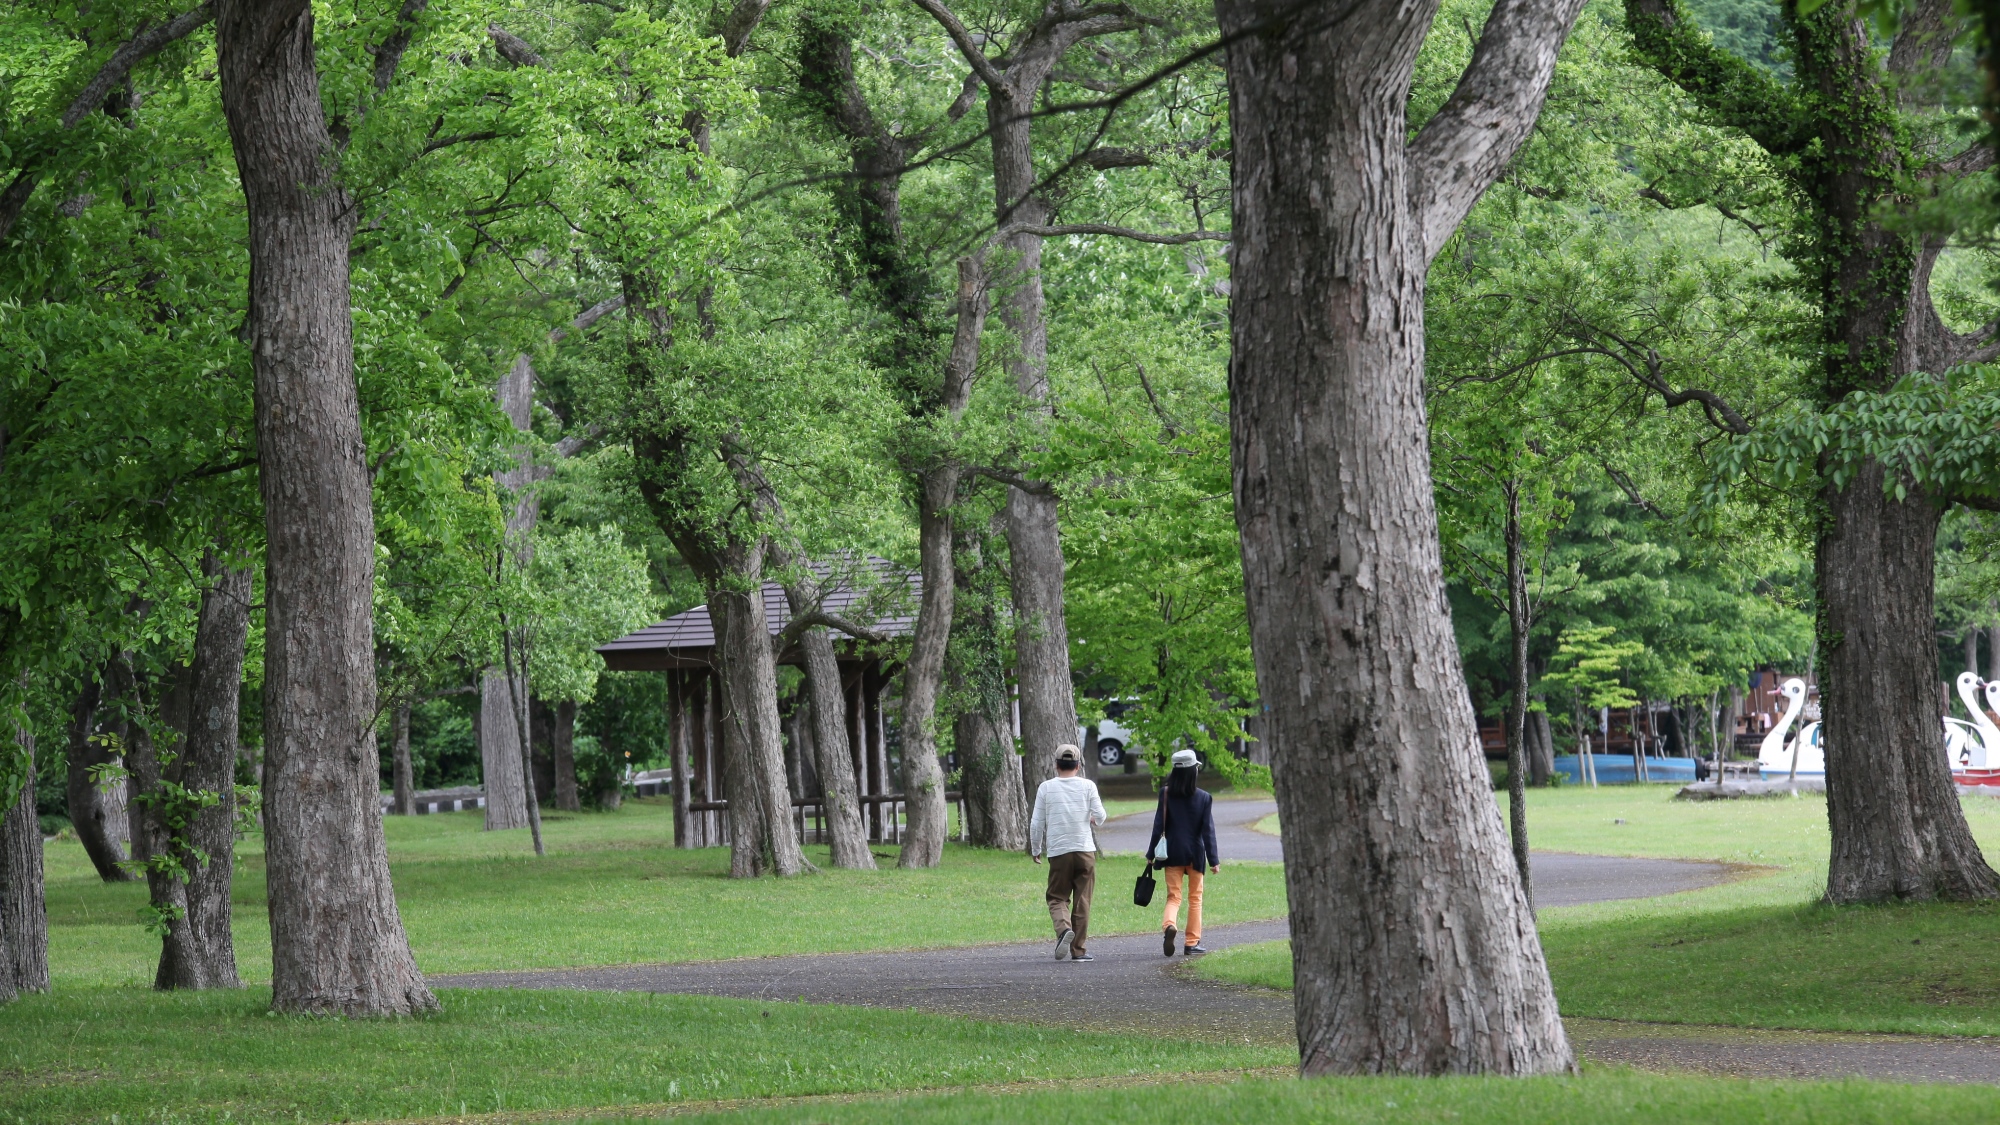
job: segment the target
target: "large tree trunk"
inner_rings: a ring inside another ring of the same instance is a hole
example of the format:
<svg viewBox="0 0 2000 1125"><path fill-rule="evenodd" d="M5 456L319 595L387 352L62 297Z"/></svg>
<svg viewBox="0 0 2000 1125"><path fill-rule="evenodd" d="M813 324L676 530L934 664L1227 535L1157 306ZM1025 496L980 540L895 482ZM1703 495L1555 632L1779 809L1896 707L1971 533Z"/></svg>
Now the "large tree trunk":
<svg viewBox="0 0 2000 1125"><path fill-rule="evenodd" d="M17 729L14 740L26 758L27 772L21 790L0 815L0 1002L5 1002L21 992L46 992L50 988L42 838L35 800L34 739L31 732Z"/></svg>
<svg viewBox="0 0 2000 1125"><path fill-rule="evenodd" d="M954 744L960 767L965 816L964 836L970 845L1026 851L1029 808L1025 793L1021 758L1014 748L1008 712L1010 701L999 643L999 617L994 604L997 582L986 557L984 537L969 529L960 535L958 556L971 564L957 567L953 635L949 661L952 693L962 707L954 720Z"/></svg>
<svg viewBox="0 0 2000 1125"><path fill-rule="evenodd" d="M954 609L952 507L960 474L956 466L941 466L922 474L919 506L920 570L923 586L910 654L905 672L901 721L902 747L902 787L909 820L897 866L905 868L937 867L949 829L944 776L939 761L936 738L937 708Z"/></svg>
<svg viewBox="0 0 2000 1125"><path fill-rule="evenodd" d="M842 868L873 869L877 866L868 844L866 825L861 810L847 723L844 693L831 637L823 627L806 630L799 642L804 659L806 688L810 697L809 718L814 764L821 786L821 796L832 865ZM787 589L793 613L803 612L815 603L807 591Z"/></svg>
<svg viewBox="0 0 2000 1125"><path fill-rule="evenodd" d="M1827 810L1833 840L1826 896L1833 902L1943 899L1964 900L2000 897L2000 884L1971 835L1944 755L1938 706L1931 575L1938 509L1915 489L1901 503L1883 493L1883 470L1872 464L1843 490L1826 489L1823 498L1831 517L1818 543L1818 590L1822 613L1820 663L1826 753Z"/></svg>
<svg viewBox="0 0 2000 1125"><path fill-rule="evenodd" d="M556 808L569 812L581 812L574 756L574 734L578 704L574 701L565 700L554 704L553 711L550 742L554 773L553 799Z"/></svg>
<svg viewBox="0 0 2000 1125"><path fill-rule="evenodd" d="M514 707L530 687L519 677L512 684L501 670L489 669L481 681L482 759L486 831L529 827L527 778L521 764L523 753ZM531 557L530 546L539 506L529 489L534 477L531 451L524 445L515 452L515 467L494 473L494 480L506 506L505 529L506 550L500 564L526 568ZM517 431L527 431L532 426L532 366L528 356L520 355L496 384L496 403Z"/></svg>
<svg viewBox="0 0 2000 1125"><path fill-rule="evenodd" d="M1235 491L1259 692L1266 705L1286 857L1301 1063L1303 1073L1551 1073L1573 1068L1530 911L1493 799L1448 614L1425 436L1423 307L1427 263L1532 126L1559 45L1582 0L1499 0L1455 96L1412 143L1404 119L1412 68L1436 4L1358 3L1340 21L1292 20L1273 4L1221 0L1235 149L1231 393Z"/></svg>
<svg viewBox="0 0 2000 1125"><path fill-rule="evenodd" d="M193 662L186 679L186 712L174 718L182 739L176 758L164 774L191 792L216 794L219 802L196 813L180 841L168 841L163 826L153 826L163 846L173 846L187 875L165 895L181 916L167 919L155 984L158 989L240 988L233 947L231 894L235 813L234 771L238 737L238 712L252 591L252 573L247 567L230 567L212 556L204 560L204 572L211 584L202 592Z"/></svg>
<svg viewBox="0 0 2000 1125"><path fill-rule="evenodd" d="M767 859L774 874L791 877L808 869L793 822L790 790L786 774L777 703L776 666L761 592L762 550L747 551L738 575L747 585L748 593L732 589L711 591L709 607L712 616L727 620L727 627L718 630L718 646L726 688L725 743L731 754L730 799L732 822L741 825L736 837L737 851L752 848L752 855L732 856L732 875L758 874Z"/></svg>
<svg viewBox="0 0 2000 1125"><path fill-rule="evenodd" d="M71 710L68 739L66 798L68 812L79 840L101 879L107 882L132 882L138 877L123 866L127 858L125 844L129 834L123 784L109 790L94 783L89 775L92 767L120 762L120 755L98 738L98 712L103 684L95 680L84 684ZM108 664L100 677L109 680L111 673Z"/></svg>
<svg viewBox="0 0 2000 1125"><path fill-rule="evenodd" d="M1811 242L1797 259L1804 281L1817 290L1821 339L1816 388L1825 404L1887 389L1911 373L1940 373L1977 357L1986 335L1958 336L1940 322L1929 297L1930 272L1947 239L1892 218L1910 202L1906 184L1918 179L1949 191L1935 152L1909 145L1902 100L1931 86L1953 49L1957 21L1950 0L1921 0L1908 6L1889 52L1853 4L1824 5L1808 16L1786 8L1792 31L1796 95L1753 71L1716 83L1720 68L1733 67L1673 0L1626 0L1627 20L1638 52L1695 99L1706 117L1735 128L1781 158L1774 163L1802 203ZM1826 483L1816 562L1831 850L1827 896L1834 903L1916 898L1989 899L2000 895L2000 882L1973 843L1941 753L1934 625L1930 617L1939 498L1922 494L1912 481L1905 501L1883 497L1884 469L1872 461L1840 490ZM1774 98L1797 96L1793 112L1771 113ZM1821 157L1795 159L1808 142Z"/></svg>
<svg viewBox="0 0 2000 1125"><path fill-rule="evenodd" d="M511 688L508 673L500 667L489 667L482 676L479 718L482 787L485 800L484 827L487 831L511 830L528 827L526 783L522 763L523 754L513 700L526 687L517 683Z"/></svg>
<svg viewBox="0 0 2000 1125"><path fill-rule="evenodd" d="M1051 490L1009 487L1006 507L1016 633L1015 640L1026 794L1053 775L1056 747L1078 741L1064 609L1064 559L1060 540L1057 498ZM1007 90L991 89L987 98L997 221L1004 227L1046 224L1050 207L1034 190L1038 178L1033 157L1031 107L1060 51L1050 54L1024 51L1022 60L1009 68ZM1046 302L1040 271L1043 237L1021 231L1006 238L1000 319L1014 337L1015 349L1006 362L1019 394L1032 405L1034 423L1044 424L1052 413L1047 366Z"/></svg>
<svg viewBox="0 0 2000 1125"><path fill-rule="evenodd" d="M1024 796L1053 775L1056 747L1077 742L1078 735L1064 611L1064 559L1060 540L1057 497L1050 491L1009 487L1006 507L1016 633L1016 661L1024 750ZM1015 234L1005 241L1011 271L1000 307L1000 319L1015 336L1016 350L1008 364L1020 395L1039 407L1049 401L1045 299L1040 272L1043 239L1037 235ZM1047 218L1047 205L1030 191L1035 181L1028 121L1019 117L1010 101L992 98L996 207L1005 224L1043 224ZM1047 417L1044 406L1036 411L1037 421ZM1024 103L1033 99L1032 88L1024 94Z"/></svg>
<svg viewBox="0 0 2000 1125"><path fill-rule="evenodd" d="M382 1015L434 1010L437 1005L410 953L393 894L379 810L372 627L374 529L353 362L347 252L356 212L334 178L335 154L324 119L314 53L312 8L303 1L217 0L217 44L222 98L248 209L252 354L267 546L264 803L274 1009L293 1012Z"/></svg>
<svg viewBox="0 0 2000 1125"><path fill-rule="evenodd" d="M1544 700L1539 696L1533 696L1532 701L1538 708L1529 712L1527 728L1527 743L1531 783L1537 787L1546 787L1553 784L1554 768L1554 746L1552 729Z"/></svg>

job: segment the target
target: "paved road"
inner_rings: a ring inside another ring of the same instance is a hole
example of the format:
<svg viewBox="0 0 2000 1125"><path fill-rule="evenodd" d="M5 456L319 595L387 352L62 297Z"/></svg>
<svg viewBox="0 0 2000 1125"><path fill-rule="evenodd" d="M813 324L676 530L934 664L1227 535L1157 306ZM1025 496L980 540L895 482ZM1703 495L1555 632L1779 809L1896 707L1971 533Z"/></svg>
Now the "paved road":
<svg viewBox="0 0 2000 1125"><path fill-rule="evenodd" d="M1163 958L1158 936L1151 934L1099 937L1090 941L1093 963L1053 962L1050 942L888 953L820 955L432 977L439 987L540 988L667 992L917 1009L976 1018L1014 1020L1073 1027L1290 1044L1295 1036L1290 994L1222 985L1192 977L1185 958ZM1673 1027L1600 1021L1568 1021L1577 1050L1588 1060L1647 1069L1772 1078L1865 1078L2000 1084L2000 1051L1990 1041ZM1538 853L1532 857L1538 905L1557 906L1667 894L1712 885L1727 876L1721 864ZM1280 840L1248 827L1276 810L1271 801L1218 801L1218 846L1225 861L1282 861ZM1151 813L1115 819L1100 830L1099 843L1106 852L1141 853L1148 841ZM1283 920L1211 928L1204 943L1216 948L1286 937ZM1120 887L1108 887L1098 909L1127 910Z"/></svg>
<svg viewBox="0 0 2000 1125"><path fill-rule="evenodd" d="M485 973L433 979L443 987L563 988L666 992L913 1008L977 1017L1176 1033L1224 1034L1287 1043L1294 1035L1289 996L1214 984L1185 974L1185 958L1163 958L1157 934L1096 937L1090 941L1091 964L1054 963L1051 942L887 953L817 955L522 972ZM1539 902L1556 905L1655 895L1709 886L1727 876L1718 864L1539 854L1533 860ZM1225 860L1281 861L1279 840L1247 827L1276 809L1269 800L1217 802L1218 844ZM1143 852L1150 829L1150 812L1115 819L1100 830L1099 843L1107 852ZM1288 934L1283 920L1212 927L1203 937L1210 948L1280 939ZM1104 886L1097 910L1130 911L1123 886ZM1199 1012L1201 1027L1189 1028L1188 1012Z"/></svg>
<svg viewBox="0 0 2000 1125"><path fill-rule="evenodd" d="M1725 878L1725 869L1714 863L1590 856L1561 853L1534 853L1530 861L1537 908L1657 896L1706 887ZM1218 800L1214 806L1219 851L1225 864L1238 860L1283 862L1282 844L1278 836L1253 830L1250 826L1277 811L1275 801L1267 800ZM1105 852L1143 854L1150 838L1152 813L1141 813L1112 819L1098 831L1099 845Z"/></svg>

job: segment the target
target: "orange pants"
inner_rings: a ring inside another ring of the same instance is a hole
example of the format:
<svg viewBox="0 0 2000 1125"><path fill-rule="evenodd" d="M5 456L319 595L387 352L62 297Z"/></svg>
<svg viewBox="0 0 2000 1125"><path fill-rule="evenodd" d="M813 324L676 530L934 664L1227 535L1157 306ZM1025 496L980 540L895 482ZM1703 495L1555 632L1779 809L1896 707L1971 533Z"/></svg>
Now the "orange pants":
<svg viewBox="0 0 2000 1125"><path fill-rule="evenodd" d="M1186 944L1199 944L1202 930L1202 905L1204 872L1188 866L1170 866L1163 869L1167 892L1162 928L1176 925L1182 898L1182 882L1184 876L1187 884L1188 923L1184 931Z"/></svg>

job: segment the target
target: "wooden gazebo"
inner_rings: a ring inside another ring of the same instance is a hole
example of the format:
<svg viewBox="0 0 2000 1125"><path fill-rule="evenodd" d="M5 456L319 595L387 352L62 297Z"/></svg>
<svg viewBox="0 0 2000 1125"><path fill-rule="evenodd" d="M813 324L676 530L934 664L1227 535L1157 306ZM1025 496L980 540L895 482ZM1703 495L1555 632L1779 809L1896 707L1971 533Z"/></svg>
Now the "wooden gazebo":
<svg viewBox="0 0 2000 1125"><path fill-rule="evenodd" d="M698 606L596 648L610 671L663 671L669 682L676 800L675 845L702 848L727 843L727 801L721 776L722 690L714 671L715 633L706 606ZM846 720L856 779L872 838L882 842L896 834L895 799L889 768L882 695L898 666L874 648L836 635L835 647L846 703ZM885 560L870 557L867 564L877 579L860 587L844 582L825 594L819 607L825 613L859 620L873 632L893 637L909 635L914 625L913 608L921 594L920 577ZM767 582L761 589L768 629L776 637L792 617L783 587ZM876 613L869 602L888 586L897 594L892 612ZM807 810L819 806L818 797L794 793L803 837ZM796 645L776 657L780 665L803 663ZM687 785L678 784L685 763Z"/></svg>

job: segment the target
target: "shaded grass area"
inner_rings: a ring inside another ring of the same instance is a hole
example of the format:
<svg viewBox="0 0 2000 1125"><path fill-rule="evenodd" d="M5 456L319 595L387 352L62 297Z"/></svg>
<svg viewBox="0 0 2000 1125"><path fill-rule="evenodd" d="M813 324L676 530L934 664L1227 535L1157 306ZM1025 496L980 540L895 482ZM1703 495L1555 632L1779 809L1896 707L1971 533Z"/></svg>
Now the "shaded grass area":
<svg viewBox="0 0 2000 1125"><path fill-rule="evenodd" d="M877 846L878 872L832 870L824 848L807 848L822 872L790 881L727 879L727 849L674 850L668 801L632 801L616 813L548 814L544 827L550 855L533 857L526 830L484 833L480 812L386 819L398 903L421 967L435 973L712 959L797 953L913 949L1045 938L1048 924L1042 896L1047 872L1023 855L949 845L937 870L897 871L895 847ZM160 946L137 920L146 895L141 884L103 885L74 841L62 841L47 848L52 970L58 987L150 984ZM260 840L254 837L240 845L234 890L236 946L246 981L268 981L270 960ZM1239 864L1225 893L1212 893L1206 909L1217 923L1278 917L1286 912L1282 871L1277 865ZM1143 865L1139 857L1111 857L1100 864L1101 904L1092 918L1096 933L1144 932L1158 924L1154 912L1132 908L1122 893Z"/></svg>
<svg viewBox="0 0 2000 1125"><path fill-rule="evenodd" d="M1201 1122L1205 1125L1285 1125L1289 1123L1456 1122L1598 1125L1603 1122L1791 1125L1895 1125L1992 1121L2000 1111L2000 1091L1983 1088L1842 1083L1753 1082L1595 1071L1581 1078L1515 1079L1250 1079L1220 1084L1182 1084L1160 1089L1135 1087L988 1093L975 1091L923 1096L761 1107L675 1119L741 1124L897 1122L901 1125L998 1125L1025 1122L1088 1122L1092 1125L1155 1125L1164 1120ZM593 1125L633 1125L660 1117L628 1116L584 1117Z"/></svg>
<svg viewBox="0 0 2000 1125"><path fill-rule="evenodd" d="M1530 795L1530 837L1540 849L1626 855L1711 859L1743 865L1745 877L1721 886L1659 898L1543 910L1538 923L1561 1007L1565 1016L1804 1029L1968 1035L2000 1035L2000 906L1931 904L1833 908L1815 902L1824 884L1827 841L1824 798L1677 803L1666 786L1539 791ZM1263 987L1290 988L1292 971L1288 942L1219 950L1195 970L1202 976ZM1976 796L1965 801L1968 819L1988 854L2000 859L2000 801Z"/></svg>
<svg viewBox="0 0 2000 1125"><path fill-rule="evenodd" d="M737 1098L894 1091L1041 1080L1283 1066L1297 1059L1289 1049L1088 1033L1016 1024L983 1023L911 1012L663 995L449 990L441 1014L411 1020L349 1021L269 1015L267 992L152 994L138 989L96 989L23 998L0 1020L0 1121L45 1124L111 1120L179 1123L354 1120Z"/></svg>

